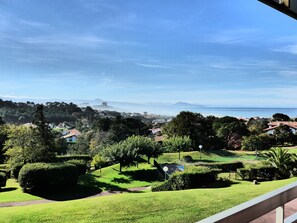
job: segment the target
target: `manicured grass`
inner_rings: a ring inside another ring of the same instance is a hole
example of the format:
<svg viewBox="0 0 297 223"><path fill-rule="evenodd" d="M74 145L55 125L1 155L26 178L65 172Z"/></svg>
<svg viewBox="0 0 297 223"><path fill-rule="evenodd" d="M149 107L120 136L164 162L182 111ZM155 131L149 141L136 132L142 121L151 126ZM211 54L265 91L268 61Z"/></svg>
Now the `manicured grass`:
<svg viewBox="0 0 297 223"><path fill-rule="evenodd" d="M292 179L268 182L264 182L259 185L254 185L250 182L240 182L231 186L226 188L206 189L198 189L181 191L146 193L135 193L85 199L73 201L18 207L0 208L1 222L28 222L32 223L37 222L113 222L160 222L164 223L171 222L194 222L241 203L297 180L297 178L290 178Z"/></svg>
<svg viewBox="0 0 297 223"><path fill-rule="evenodd" d="M41 198L27 193L23 193L18 183L13 179L8 179L6 185L6 187L2 188L0 192L0 203L3 202L11 202L35 200L43 199Z"/></svg>
<svg viewBox="0 0 297 223"><path fill-rule="evenodd" d="M158 172L155 167L150 164L144 163L140 163L137 168L135 165L128 168L123 167L122 172L119 172L119 164L104 168L101 171L97 170L80 178L80 183L86 185L91 186L95 186L103 190L125 190L131 188L150 186L154 182L159 181L163 179Z"/></svg>
<svg viewBox="0 0 297 223"><path fill-rule="evenodd" d="M200 157L200 152L198 151L186 152L182 152L181 155L181 161L183 157L184 156L188 155L192 157L194 161L217 162L222 162L243 161L253 161L261 159L260 157L256 158L255 153L256 152L248 151L236 151L216 150L210 150L206 151L201 152L201 160ZM160 163L169 163L171 162L178 163L182 162L178 160L178 153L165 153L156 160Z"/></svg>
<svg viewBox="0 0 297 223"><path fill-rule="evenodd" d="M123 168L122 174L119 171L119 165L115 165L108 167L102 169L102 171L98 170L80 177L78 185L75 189L70 189L66 191L62 192L57 192L53 194L40 194L37 196L32 195L27 193L23 193L19 185L15 180L11 179L7 180L7 186L0 191L0 202L13 202L35 200L41 199L62 200L69 200L87 197L92 195L97 194L103 191L116 190L125 191L130 188L142 187L149 186L153 183L163 179L159 174L156 169L149 164L141 163L138 168L134 166L127 168Z"/></svg>

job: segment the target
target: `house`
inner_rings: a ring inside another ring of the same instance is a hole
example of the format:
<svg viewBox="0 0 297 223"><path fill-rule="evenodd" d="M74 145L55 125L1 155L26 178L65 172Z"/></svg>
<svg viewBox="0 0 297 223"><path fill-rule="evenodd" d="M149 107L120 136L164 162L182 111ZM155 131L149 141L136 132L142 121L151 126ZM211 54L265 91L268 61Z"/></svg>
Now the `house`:
<svg viewBox="0 0 297 223"><path fill-rule="evenodd" d="M75 143L77 139L78 136L82 134L77 130L75 129L70 129L72 130L67 130L62 133L63 134L62 138L64 138L67 142L71 143Z"/></svg>
<svg viewBox="0 0 297 223"><path fill-rule="evenodd" d="M275 121L277 122L272 122L268 123L268 125L269 127L264 129L263 131L268 134L270 135L274 134L275 129L279 127L280 126L288 126L294 135L295 133L296 135L297 129L297 122L287 121Z"/></svg>

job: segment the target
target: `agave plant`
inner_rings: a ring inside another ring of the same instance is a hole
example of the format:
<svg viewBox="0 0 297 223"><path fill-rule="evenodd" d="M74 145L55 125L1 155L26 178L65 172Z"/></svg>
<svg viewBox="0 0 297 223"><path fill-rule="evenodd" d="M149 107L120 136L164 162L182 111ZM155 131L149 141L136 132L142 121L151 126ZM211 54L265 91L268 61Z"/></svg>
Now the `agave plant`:
<svg viewBox="0 0 297 223"><path fill-rule="evenodd" d="M267 159L268 162L274 167L278 169L279 177L283 178L284 177L288 177L290 176L290 172L292 168L292 163L296 161L297 159L297 158L296 154L293 154L289 153L287 149L283 149L278 147L279 148L274 148L270 150L266 153L264 155Z"/></svg>

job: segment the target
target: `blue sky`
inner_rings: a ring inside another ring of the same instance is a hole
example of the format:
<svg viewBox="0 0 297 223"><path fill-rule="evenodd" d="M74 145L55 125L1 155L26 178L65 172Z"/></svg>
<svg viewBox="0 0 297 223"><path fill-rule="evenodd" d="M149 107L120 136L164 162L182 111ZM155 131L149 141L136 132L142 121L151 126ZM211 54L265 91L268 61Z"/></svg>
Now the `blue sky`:
<svg viewBox="0 0 297 223"><path fill-rule="evenodd" d="M88 0L0 0L0 97L39 99L92 99L99 98L113 101L146 102L165 102L172 103L180 101L206 105L276 107L297 107L297 21L272 9L256 0L210 0L206 1L198 0Z"/></svg>

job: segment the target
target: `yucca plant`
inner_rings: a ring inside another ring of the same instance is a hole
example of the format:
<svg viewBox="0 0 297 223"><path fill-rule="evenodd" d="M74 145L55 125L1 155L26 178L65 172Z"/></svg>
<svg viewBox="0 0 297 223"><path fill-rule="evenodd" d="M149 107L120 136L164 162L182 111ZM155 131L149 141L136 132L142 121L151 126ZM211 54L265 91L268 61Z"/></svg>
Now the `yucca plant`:
<svg viewBox="0 0 297 223"><path fill-rule="evenodd" d="M264 155L267 159L268 162L274 167L278 169L278 174L280 178L285 178L290 176L290 173L292 169L292 165L297 159L296 154L293 154L289 153L287 149L285 149L277 147L270 150L266 153Z"/></svg>

